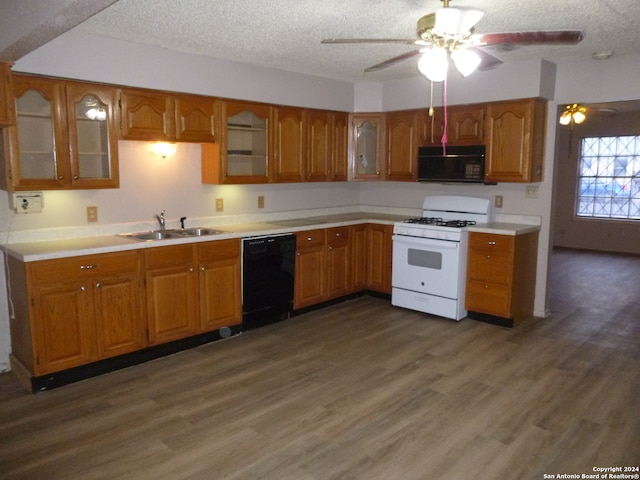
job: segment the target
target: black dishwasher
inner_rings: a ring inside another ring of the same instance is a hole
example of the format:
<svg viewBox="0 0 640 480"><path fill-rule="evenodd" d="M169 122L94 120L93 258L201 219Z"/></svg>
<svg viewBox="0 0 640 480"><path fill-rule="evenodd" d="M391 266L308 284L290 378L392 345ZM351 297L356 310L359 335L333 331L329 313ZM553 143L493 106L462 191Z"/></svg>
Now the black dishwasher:
<svg viewBox="0 0 640 480"><path fill-rule="evenodd" d="M243 238L243 330L253 329L288 318L293 308L296 237L293 233L274 235Z"/></svg>

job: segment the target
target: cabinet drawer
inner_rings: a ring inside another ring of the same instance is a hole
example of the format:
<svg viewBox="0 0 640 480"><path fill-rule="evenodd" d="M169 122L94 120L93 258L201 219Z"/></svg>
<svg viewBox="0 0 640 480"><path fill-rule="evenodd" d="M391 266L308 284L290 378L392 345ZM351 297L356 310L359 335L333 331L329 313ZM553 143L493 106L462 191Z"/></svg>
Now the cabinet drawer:
<svg viewBox="0 0 640 480"><path fill-rule="evenodd" d="M163 247L149 248L144 250L145 265L147 269L153 269L179 267L183 266L190 267L195 264L195 252L194 245L180 245Z"/></svg>
<svg viewBox="0 0 640 480"><path fill-rule="evenodd" d="M469 279L485 281L506 285L511 284L513 263L511 257L500 252L494 252L489 249L471 249L468 259L467 274Z"/></svg>
<svg viewBox="0 0 640 480"><path fill-rule="evenodd" d="M219 240L202 243L198 245L198 258L199 262L204 262L226 258L232 258L239 257L240 253L240 239L229 239L227 240Z"/></svg>
<svg viewBox="0 0 640 480"><path fill-rule="evenodd" d="M325 244L325 229L319 229L317 230L310 230L296 233L296 246L297 250L301 250L306 248L313 247L321 246Z"/></svg>
<svg viewBox="0 0 640 480"><path fill-rule="evenodd" d="M327 243L331 246L342 245L347 244L349 240L349 227L334 227L326 230L327 239Z"/></svg>
<svg viewBox="0 0 640 480"><path fill-rule="evenodd" d="M490 252L506 254L511 254L513 250L515 236L506 235L490 234L473 232L469 236L469 248L472 250L478 250L484 252Z"/></svg>
<svg viewBox="0 0 640 480"><path fill-rule="evenodd" d="M115 253L76 257L35 262L28 267L32 276L31 282L35 285L55 283L62 279L66 281L82 280L88 277L98 277L116 275L125 273L138 272L140 265L140 256L138 251Z"/></svg>
<svg viewBox="0 0 640 480"><path fill-rule="evenodd" d="M491 283L472 280L468 282L466 296L465 309L485 313L507 318L511 317L511 290L508 286Z"/></svg>

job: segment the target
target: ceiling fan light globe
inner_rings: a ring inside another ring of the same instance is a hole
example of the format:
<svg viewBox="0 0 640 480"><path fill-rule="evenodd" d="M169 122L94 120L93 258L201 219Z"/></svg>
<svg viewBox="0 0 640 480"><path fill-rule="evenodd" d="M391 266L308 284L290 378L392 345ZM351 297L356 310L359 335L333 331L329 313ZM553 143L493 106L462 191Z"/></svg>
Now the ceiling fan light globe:
<svg viewBox="0 0 640 480"><path fill-rule="evenodd" d="M571 121L571 113L567 111L564 111L559 120L559 123L562 125L569 125L569 124Z"/></svg>
<svg viewBox="0 0 640 480"><path fill-rule="evenodd" d="M472 51L467 49L462 49L460 50L456 50L451 53L451 57L458 71L465 77L466 77L475 71L481 63L481 59L479 55Z"/></svg>
<svg viewBox="0 0 640 480"><path fill-rule="evenodd" d="M581 111L577 111L573 113L573 120L576 124L580 124L584 122L586 118L585 114Z"/></svg>
<svg viewBox="0 0 640 480"><path fill-rule="evenodd" d="M426 51L421 57L418 62L418 70L426 77L433 82L439 82L444 81L447 75L448 67L447 51L441 48L433 48Z"/></svg>
<svg viewBox="0 0 640 480"><path fill-rule="evenodd" d="M435 15L435 25L434 30L441 34L454 36L463 35L469 32L480 20L485 13L481 10L470 8L459 8L449 7L436 10Z"/></svg>

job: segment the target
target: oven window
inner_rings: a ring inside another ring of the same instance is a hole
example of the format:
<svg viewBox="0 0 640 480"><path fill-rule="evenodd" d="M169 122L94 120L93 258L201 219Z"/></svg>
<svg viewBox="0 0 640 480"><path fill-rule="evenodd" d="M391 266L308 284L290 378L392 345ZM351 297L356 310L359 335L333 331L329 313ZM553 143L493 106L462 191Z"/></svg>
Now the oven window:
<svg viewBox="0 0 640 480"><path fill-rule="evenodd" d="M440 270L442 267L442 254L438 252L432 252L432 251L408 248L407 259L409 265L419 267L436 269Z"/></svg>

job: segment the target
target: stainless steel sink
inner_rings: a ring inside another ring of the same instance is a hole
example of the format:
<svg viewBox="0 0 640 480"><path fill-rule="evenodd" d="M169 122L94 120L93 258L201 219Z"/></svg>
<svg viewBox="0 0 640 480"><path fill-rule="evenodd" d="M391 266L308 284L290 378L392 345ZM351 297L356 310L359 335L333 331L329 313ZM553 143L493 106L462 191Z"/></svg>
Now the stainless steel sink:
<svg viewBox="0 0 640 480"><path fill-rule="evenodd" d="M159 231L152 231L123 234L121 236L137 240L145 241L160 240L176 238L182 238L176 231Z"/></svg>
<svg viewBox="0 0 640 480"><path fill-rule="evenodd" d="M159 230L121 234L120 236L142 241L149 241L181 238L188 237L213 235L227 233L226 231L218 230L217 229L203 228L198 227L198 228Z"/></svg>
<svg viewBox="0 0 640 480"><path fill-rule="evenodd" d="M185 228L187 229L177 231L178 234L184 236L198 236L213 235L227 233L227 232L221 230L206 228Z"/></svg>

